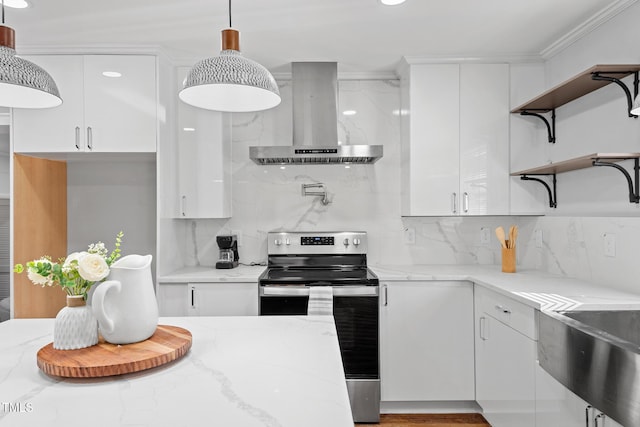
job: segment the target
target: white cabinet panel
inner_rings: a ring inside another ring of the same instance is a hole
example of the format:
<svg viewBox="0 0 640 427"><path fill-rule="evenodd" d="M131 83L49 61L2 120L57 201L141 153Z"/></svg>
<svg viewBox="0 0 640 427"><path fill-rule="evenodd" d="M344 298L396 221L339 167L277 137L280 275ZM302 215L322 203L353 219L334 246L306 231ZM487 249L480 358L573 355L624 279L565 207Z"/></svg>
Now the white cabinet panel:
<svg viewBox="0 0 640 427"><path fill-rule="evenodd" d="M152 56L95 55L84 57L85 119L85 126L91 137L87 141L87 148L94 152L156 152L157 101L156 103L156 59ZM121 77L107 77L102 74L106 71L119 72Z"/></svg>
<svg viewBox="0 0 640 427"><path fill-rule="evenodd" d="M383 401L455 401L474 400L473 331L473 297L472 284L468 282L435 281L431 282L392 282L383 284L381 303L381 385Z"/></svg>
<svg viewBox="0 0 640 427"><path fill-rule="evenodd" d="M24 109L13 109L12 115L13 119L12 129L15 152L68 152L84 150L84 123L83 56L55 55L44 55L42 56L25 56L25 58L44 68L53 78L57 85L63 101L62 105L53 108L28 110Z"/></svg>
<svg viewBox="0 0 640 427"><path fill-rule="evenodd" d="M178 105L178 172L179 206L178 218L227 218L232 216L231 157L231 114L205 110L191 106L177 99L178 90L175 91ZM177 79L180 87L189 69L179 67Z"/></svg>
<svg viewBox="0 0 640 427"><path fill-rule="evenodd" d="M187 316L188 302L187 283L162 283L158 285L158 291L157 296L160 316Z"/></svg>
<svg viewBox="0 0 640 427"><path fill-rule="evenodd" d="M112 55L44 55L25 57L47 70L57 83L64 103L56 108L37 110L13 109L13 131L14 151L26 153L121 152L155 152L157 131L157 105L156 60L154 56ZM105 77L103 71L119 72L121 77Z"/></svg>
<svg viewBox="0 0 640 427"><path fill-rule="evenodd" d="M507 64L462 64L460 71L460 177L461 213L471 215L497 215L509 213L509 70Z"/></svg>
<svg viewBox="0 0 640 427"><path fill-rule="evenodd" d="M401 82L402 108L402 192L402 215L409 216L479 215L500 215L509 213L509 66L505 64L413 64L402 71Z"/></svg>
<svg viewBox="0 0 640 427"><path fill-rule="evenodd" d="M504 302L497 297L494 302L486 301L492 293L476 286L484 296L484 300L479 300L477 291L475 312L476 322L475 348L476 352L476 400L483 410L483 415L493 427L535 427L535 371L537 346L536 341L494 317L493 308ZM534 314L532 309L530 314L533 319Z"/></svg>
<svg viewBox="0 0 640 427"><path fill-rule="evenodd" d="M621 427L623 426L594 408L585 401L565 387L544 370L540 365L536 363L536 427L586 427L589 421L588 427L595 426L594 418L600 415L598 422L599 427ZM604 422L601 420L604 416Z"/></svg>
<svg viewBox="0 0 640 427"><path fill-rule="evenodd" d="M215 283L190 283L188 286L188 293L187 297L189 302L188 311L189 316L258 316L258 283L217 282Z"/></svg>

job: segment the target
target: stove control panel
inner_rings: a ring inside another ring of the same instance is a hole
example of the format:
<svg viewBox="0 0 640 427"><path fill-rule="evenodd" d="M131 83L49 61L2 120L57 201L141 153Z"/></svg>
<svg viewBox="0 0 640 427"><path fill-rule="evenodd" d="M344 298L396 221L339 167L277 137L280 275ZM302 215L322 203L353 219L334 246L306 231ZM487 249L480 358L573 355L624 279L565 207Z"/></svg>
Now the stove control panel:
<svg viewBox="0 0 640 427"><path fill-rule="evenodd" d="M302 246L311 245L323 245L334 246L334 236L301 236L300 241Z"/></svg>
<svg viewBox="0 0 640 427"><path fill-rule="evenodd" d="M268 235L268 254L289 255L316 254L366 254L367 250L367 236L366 232L270 232Z"/></svg>

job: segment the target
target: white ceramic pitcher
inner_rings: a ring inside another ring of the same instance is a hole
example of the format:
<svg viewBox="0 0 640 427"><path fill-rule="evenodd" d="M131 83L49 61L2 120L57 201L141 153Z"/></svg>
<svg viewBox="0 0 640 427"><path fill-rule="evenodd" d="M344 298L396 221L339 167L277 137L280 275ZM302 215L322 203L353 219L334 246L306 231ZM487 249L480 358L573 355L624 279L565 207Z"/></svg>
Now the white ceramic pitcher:
<svg viewBox="0 0 640 427"><path fill-rule="evenodd" d="M142 341L152 336L156 329L158 321L158 307L153 284L150 265L152 260L152 255L128 255L118 260L110 266L110 273L107 280L97 286L92 298L92 308L99 325L99 330L106 341L115 344L126 344Z"/></svg>

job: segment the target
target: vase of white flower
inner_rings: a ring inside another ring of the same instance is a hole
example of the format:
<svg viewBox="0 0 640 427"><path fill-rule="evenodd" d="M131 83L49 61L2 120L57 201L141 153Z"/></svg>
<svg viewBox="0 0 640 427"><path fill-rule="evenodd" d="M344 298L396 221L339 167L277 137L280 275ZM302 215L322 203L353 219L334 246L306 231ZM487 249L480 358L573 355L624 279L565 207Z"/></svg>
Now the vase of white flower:
<svg viewBox="0 0 640 427"><path fill-rule="evenodd" d="M68 350L79 349L92 346L98 343L98 328L97 321L90 307L86 305L83 295L76 295L72 296L67 296L67 305L57 314L54 325L53 349Z"/></svg>
<svg viewBox="0 0 640 427"><path fill-rule="evenodd" d="M102 242L90 244L87 251L72 253L56 262L46 256L36 260L27 262L26 267L21 264L16 264L13 272L20 273L26 270L29 279L35 284L43 287L58 285L67 292L67 306L62 308L56 317L54 328L54 349L65 350L77 349L95 345L98 341L98 323L90 307L86 305L87 294L94 284L104 281L110 272L110 267L120 256L120 247L123 234L121 231L116 237L115 249L109 254Z"/></svg>

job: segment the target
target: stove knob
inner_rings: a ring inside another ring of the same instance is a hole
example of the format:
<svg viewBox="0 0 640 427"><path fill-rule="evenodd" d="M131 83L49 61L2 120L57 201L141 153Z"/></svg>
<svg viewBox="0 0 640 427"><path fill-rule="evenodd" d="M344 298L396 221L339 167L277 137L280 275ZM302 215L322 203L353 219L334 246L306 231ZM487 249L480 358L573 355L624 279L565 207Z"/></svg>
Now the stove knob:
<svg viewBox="0 0 640 427"><path fill-rule="evenodd" d="M345 238L343 242L343 243L345 246L349 246L349 239L347 238Z"/></svg>
<svg viewBox="0 0 640 427"><path fill-rule="evenodd" d="M290 243L290 239L288 237L285 241L286 246L287 245L288 245L292 244Z"/></svg>
<svg viewBox="0 0 640 427"><path fill-rule="evenodd" d="M360 239L356 238L353 239L353 244L356 246L360 245L361 242Z"/></svg>
<svg viewBox="0 0 640 427"><path fill-rule="evenodd" d="M279 239L275 239L274 243L276 246L280 246L282 243L283 242Z"/></svg>

